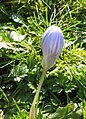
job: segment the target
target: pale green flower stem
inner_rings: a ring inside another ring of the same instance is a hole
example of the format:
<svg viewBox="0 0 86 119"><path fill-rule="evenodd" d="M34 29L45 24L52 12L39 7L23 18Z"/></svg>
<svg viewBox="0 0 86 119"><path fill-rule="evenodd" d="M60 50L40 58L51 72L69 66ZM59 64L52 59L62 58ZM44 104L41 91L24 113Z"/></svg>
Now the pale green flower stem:
<svg viewBox="0 0 86 119"><path fill-rule="evenodd" d="M38 85L38 87L34 98L30 111L29 119L36 119L36 112L35 105L39 95L40 90L44 80L47 70L43 69L42 75L40 81Z"/></svg>

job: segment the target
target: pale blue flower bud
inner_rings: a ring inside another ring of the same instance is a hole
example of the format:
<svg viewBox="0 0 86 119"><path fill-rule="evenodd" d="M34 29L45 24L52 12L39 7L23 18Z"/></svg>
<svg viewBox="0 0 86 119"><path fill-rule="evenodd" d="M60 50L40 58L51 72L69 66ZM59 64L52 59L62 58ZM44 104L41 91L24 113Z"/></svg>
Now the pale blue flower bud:
<svg viewBox="0 0 86 119"><path fill-rule="evenodd" d="M48 28L43 35L42 40L42 45L43 59L43 68L47 70L51 68L54 64L56 61L56 60L59 56L62 50L64 43L63 33L62 32L60 28L56 26L52 26L48 27Z"/></svg>

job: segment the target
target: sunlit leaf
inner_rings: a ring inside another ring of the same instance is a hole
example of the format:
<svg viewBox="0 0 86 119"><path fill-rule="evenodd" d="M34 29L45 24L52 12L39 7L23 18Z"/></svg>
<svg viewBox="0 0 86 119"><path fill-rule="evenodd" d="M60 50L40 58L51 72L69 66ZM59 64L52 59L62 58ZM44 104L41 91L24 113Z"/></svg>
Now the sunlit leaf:
<svg viewBox="0 0 86 119"><path fill-rule="evenodd" d="M22 41L25 37L25 35L19 34L14 31L12 31L10 35L11 38L15 41Z"/></svg>

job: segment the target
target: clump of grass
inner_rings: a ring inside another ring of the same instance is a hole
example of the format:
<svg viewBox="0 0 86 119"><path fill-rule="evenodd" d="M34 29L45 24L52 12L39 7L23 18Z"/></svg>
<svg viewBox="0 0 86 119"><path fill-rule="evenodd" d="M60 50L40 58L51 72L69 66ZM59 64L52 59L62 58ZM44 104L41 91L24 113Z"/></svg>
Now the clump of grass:
<svg viewBox="0 0 86 119"><path fill-rule="evenodd" d="M22 0L19 2L10 1L8 2L2 1L0 5L0 86L1 84L0 91L0 108L2 111L5 119L13 119L18 118L22 119L24 118L28 119L28 114L36 89L37 85L39 81L42 70L42 64L41 66L42 59L41 44L40 46L42 35L47 27L54 24L59 26L62 30L64 35L65 41L65 46L62 53L55 66L47 72L46 78L40 93L39 101L36 106L37 112L37 119L60 118L71 118L73 119L77 117L77 119L81 118L85 119L86 111L86 101L85 103L86 95L86 85L85 81L86 73L86 50L85 52L86 45L85 36L86 38L85 31L85 23L86 25L85 16L86 18L85 11L86 13L85 3L83 0L80 2L79 0L74 2L70 1L58 1L60 2L50 0L50 1L39 0L38 2L31 0L27 2ZM23 40L15 41L11 36L12 31L16 31L16 38L18 34L18 36L25 35Z"/></svg>

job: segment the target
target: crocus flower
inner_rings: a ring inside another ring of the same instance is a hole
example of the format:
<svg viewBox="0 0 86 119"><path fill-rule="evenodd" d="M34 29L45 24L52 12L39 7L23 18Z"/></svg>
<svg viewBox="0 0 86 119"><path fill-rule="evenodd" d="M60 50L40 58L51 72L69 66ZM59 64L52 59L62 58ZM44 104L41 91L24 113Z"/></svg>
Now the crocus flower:
<svg viewBox="0 0 86 119"><path fill-rule="evenodd" d="M56 26L52 26L48 27L48 28L45 32L42 38L42 45L43 59L43 68L47 70L51 68L54 64L56 60L59 56L62 50L64 43L63 33L62 32L60 28Z"/></svg>
<svg viewBox="0 0 86 119"><path fill-rule="evenodd" d="M50 69L54 64L56 60L59 56L62 50L64 42L64 40L62 32L60 28L56 26L50 26L45 32L42 38L42 44L43 60L43 69L41 78L39 83L38 86L33 102L30 110L30 114L29 119L36 119L36 112L35 105L39 95L40 90L44 80L44 78L48 69Z"/></svg>

